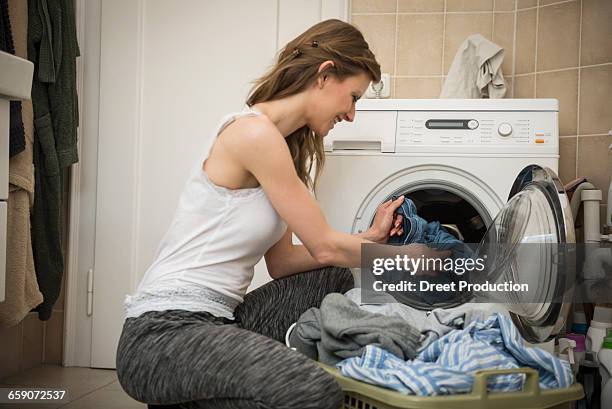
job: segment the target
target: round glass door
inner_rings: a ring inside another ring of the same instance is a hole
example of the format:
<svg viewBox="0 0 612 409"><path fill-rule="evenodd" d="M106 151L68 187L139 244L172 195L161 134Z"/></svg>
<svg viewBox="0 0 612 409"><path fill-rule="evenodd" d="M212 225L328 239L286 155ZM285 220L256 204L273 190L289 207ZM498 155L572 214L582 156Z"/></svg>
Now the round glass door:
<svg viewBox="0 0 612 409"><path fill-rule="evenodd" d="M572 285L575 279L572 260L574 256L572 250L566 244L575 242L573 220L565 192L557 176L549 169L533 165L522 170L512 188L509 201L494 219L476 252L476 256L487 260L485 269L480 276L472 276L472 281L481 282L524 284L528 286L513 291L479 294L490 302L502 302L506 304L514 323L527 341L535 343L545 342L556 335L563 326L572 301Z"/></svg>

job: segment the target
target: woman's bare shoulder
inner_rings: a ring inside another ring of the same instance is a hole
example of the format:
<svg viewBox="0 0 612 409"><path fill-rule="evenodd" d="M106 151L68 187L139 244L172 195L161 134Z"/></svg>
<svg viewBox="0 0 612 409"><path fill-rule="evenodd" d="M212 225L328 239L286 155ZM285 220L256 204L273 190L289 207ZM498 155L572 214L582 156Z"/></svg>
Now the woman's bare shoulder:
<svg viewBox="0 0 612 409"><path fill-rule="evenodd" d="M252 155L261 152L274 153L273 151L288 149L284 139L274 124L263 114L258 116L246 116L237 119L229 125L221 133L219 137L224 147L234 154L241 156L245 154Z"/></svg>

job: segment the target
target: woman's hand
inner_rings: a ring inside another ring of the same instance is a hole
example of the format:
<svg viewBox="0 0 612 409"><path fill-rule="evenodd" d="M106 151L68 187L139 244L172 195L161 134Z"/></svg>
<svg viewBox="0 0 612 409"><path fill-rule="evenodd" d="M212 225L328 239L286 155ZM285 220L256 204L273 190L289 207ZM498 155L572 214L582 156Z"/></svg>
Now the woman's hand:
<svg viewBox="0 0 612 409"><path fill-rule="evenodd" d="M404 200L403 194L394 201L390 200L379 205L372 225L368 231L368 235L373 239L371 240L381 244L385 244L390 236L403 234L402 221L403 220L402 216L394 213L400 207Z"/></svg>

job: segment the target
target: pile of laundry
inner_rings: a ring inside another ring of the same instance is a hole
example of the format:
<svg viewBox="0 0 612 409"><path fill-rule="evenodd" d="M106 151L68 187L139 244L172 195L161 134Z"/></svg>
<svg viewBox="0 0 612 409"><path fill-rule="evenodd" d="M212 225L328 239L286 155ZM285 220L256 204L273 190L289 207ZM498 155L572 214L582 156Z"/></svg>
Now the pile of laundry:
<svg viewBox="0 0 612 409"><path fill-rule="evenodd" d="M422 319L422 312L402 304L390 302L393 297L387 294L375 304L360 304L361 289L353 289L344 295L337 293L326 295L320 307L307 310L287 332L287 345L314 359L337 367L343 375L368 383L392 389L405 394L424 396L470 393L476 371L487 369L503 369L529 367L538 369L541 389L570 387L573 382L573 374L569 364L538 348L527 348L516 328L507 316L496 313L486 317L483 310L475 309L450 311L439 309L430 312ZM491 376L488 380L488 390L493 391L513 391L522 389L525 376L521 374Z"/></svg>

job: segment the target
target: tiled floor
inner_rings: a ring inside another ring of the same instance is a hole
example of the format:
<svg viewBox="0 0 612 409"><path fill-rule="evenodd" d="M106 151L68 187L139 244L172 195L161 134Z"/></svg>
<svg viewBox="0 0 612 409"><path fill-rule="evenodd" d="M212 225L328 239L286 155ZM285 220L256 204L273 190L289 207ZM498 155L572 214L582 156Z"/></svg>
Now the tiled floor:
<svg viewBox="0 0 612 409"><path fill-rule="evenodd" d="M10 377L0 380L0 387L4 388L12 386L33 387L64 387L68 389L70 396L70 402L66 403L48 404L35 403L27 404L0 404L0 408L15 409L54 409L58 408L67 409L146 409L145 405L130 398L122 389L118 382L115 370L97 369L74 367L64 367L53 365L46 365L30 369Z"/></svg>

